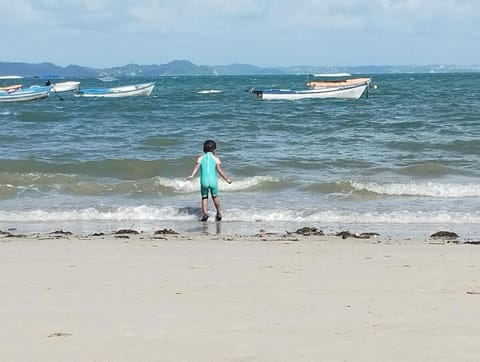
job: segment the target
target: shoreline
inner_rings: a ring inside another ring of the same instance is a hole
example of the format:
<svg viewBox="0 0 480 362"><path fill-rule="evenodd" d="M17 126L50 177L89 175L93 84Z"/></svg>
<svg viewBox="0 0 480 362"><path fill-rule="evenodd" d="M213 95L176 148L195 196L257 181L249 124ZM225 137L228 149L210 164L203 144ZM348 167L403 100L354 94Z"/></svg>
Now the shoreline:
<svg viewBox="0 0 480 362"><path fill-rule="evenodd" d="M312 225L306 226L302 223L291 223L287 226L272 226L272 224L252 223L243 223L242 227L234 223L216 222L169 223L183 227L154 227L152 223L143 228L128 227L114 227L125 223L111 223L109 228L94 227L89 231L71 231L79 228L68 229L62 226L73 226L76 222L62 223L47 223L41 227L36 226L40 231L28 231L28 228L22 228L12 227L4 229L0 228L0 239L11 238L46 238L73 237L80 238L117 237L127 239L132 236L138 236L142 238L158 238L158 236L174 236L178 238L206 237L237 238L244 240L253 240L266 237L272 239L278 238L307 237L322 237L334 240L339 238L366 239L375 240L379 242L386 241L400 241L423 240L423 241L464 244L473 244L480 243L480 235L472 225L455 228L443 228L430 225L415 225L416 230L406 230L407 224L385 225L379 229L371 225L360 225L352 224L345 227L338 225L321 228ZM455 233L457 229L470 231L465 233ZM57 224L61 227L49 227ZM384 232L389 228L391 232ZM85 226L80 229L85 230Z"/></svg>
<svg viewBox="0 0 480 362"><path fill-rule="evenodd" d="M480 256L475 245L455 244L444 240L361 238L314 235L264 233L256 235L171 234L167 228L164 233L84 235L59 233L0 238L0 313L2 317L0 344L3 359L11 361L47 360L52 361L315 361L474 361L480 359L480 347L476 340L480 318L477 311L480 300Z"/></svg>

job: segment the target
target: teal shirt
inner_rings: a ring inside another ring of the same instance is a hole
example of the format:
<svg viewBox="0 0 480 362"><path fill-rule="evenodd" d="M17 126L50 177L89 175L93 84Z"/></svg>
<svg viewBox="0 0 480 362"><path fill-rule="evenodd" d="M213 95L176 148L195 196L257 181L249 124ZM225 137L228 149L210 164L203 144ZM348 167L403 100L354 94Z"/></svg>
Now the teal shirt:
<svg viewBox="0 0 480 362"><path fill-rule="evenodd" d="M217 181L217 174L216 165L217 163L212 153L208 152L202 156L200 163L200 182L202 187L212 188L216 188L218 184Z"/></svg>

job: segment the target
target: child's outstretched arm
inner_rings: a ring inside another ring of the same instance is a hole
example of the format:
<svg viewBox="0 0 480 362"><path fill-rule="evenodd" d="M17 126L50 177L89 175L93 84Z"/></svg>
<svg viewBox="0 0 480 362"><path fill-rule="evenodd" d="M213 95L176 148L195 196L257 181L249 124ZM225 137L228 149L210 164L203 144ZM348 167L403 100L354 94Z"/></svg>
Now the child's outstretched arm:
<svg viewBox="0 0 480 362"><path fill-rule="evenodd" d="M226 176L221 167L220 164L217 164L217 171L220 176L229 184L233 183L232 182L232 180Z"/></svg>
<svg viewBox="0 0 480 362"><path fill-rule="evenodd" d="M188 177L187 175L187 180L191 180L195 175L198 171L200 167L200 156L199 159L198 157L195 165L190 175Z"/></svg>

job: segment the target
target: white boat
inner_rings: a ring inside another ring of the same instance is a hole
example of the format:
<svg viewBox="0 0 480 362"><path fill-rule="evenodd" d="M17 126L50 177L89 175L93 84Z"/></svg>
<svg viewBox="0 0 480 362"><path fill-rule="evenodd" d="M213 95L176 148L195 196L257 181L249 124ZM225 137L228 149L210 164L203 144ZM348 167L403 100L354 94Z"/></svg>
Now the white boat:
<svg viewBox="0 0 480 362"><path fill-rule="evenodd" d="M0 87L0 91L8 92L9 93L17 90L23 87L22 84L13 84L15 85L4 86Z"/></svg>
<svg viewBox="0 0 480 362"><path fill-rule="evenodd" d="M51 91L52 87L50 86L31 86L27 88L21 88L12 92L0 91L0 102L18 102L31 101L35 100L44 99L48 97Z"/></svg>
<svg viewBox="0 0 480 362"><path fill-rule="evenodd" d="M255 95L257 99L272 100L295 100L309 98L331 98L354 99L359 99L368 86L368 83L364 83L360 84L356 84L348 86L332 87L325 87L316 89L300 90L278 89L268 89L260 90L252 89L251 93Z"/></svg>
<svg viewBox="0 0 480 362"><path fill-rule="evenodd" d="M150 83L145 83L141 84L131 85L109 88L100 88L80 89L74 92L74 95L80 97L95 97L114 98L136 96L149 96L151 93L156 83L152 82Z"/></svg>
<svg viewBox="0 0 480 362"><path fill-rule="evenodd" d="M106 75L107 76L103 76L96 78L99 80L105 82L111 82L117 80L118 80L118 79L112 76Z"/></svg>
<svg viewBox="0 0 480 362"><path fill-rule="evenodd" d="M329 88L333 88L349 86L360 84L365 84L369 85L371 81L371 78L363 77L355 78L351 78L351 74L347 73L327 73L325 74L314 74L315 79L306 83L306 86L311 89Z"/></svg>
<svg viewBox="0 0 480 362"><path fill-rule="evenodd" d="M4 80L17 79L23 79L23 77L22 76L14 75L3 75L5 76L0 76L0 80Z"/></svg>
<svg viewBox="0 0 480 362"><path fill-rule="evenodd" d="M352 76L351 75L350 73L340 72L338 73L325 73L313 74L314 77L331 78L348 77Z"/></svg>
<svg viewBox="0 0 480 362"><path fill-rule="evenodd" d="M21 84L12 84L8 85L4 85L0 86L0 91L7 92L9 93L17 90L23 87L23 85ZM23 79L23 77L22 76L14 75L2 75L4 76L0 76L0 80L16 80Z"/></svg>
<svg viewBox="0 0 480 362"><path fill-rule="evenodd" d="M63 92L74 91L79 89L80 81L67 81L65 82L53 83L52 86L52 91L58 93Z"/></svg>

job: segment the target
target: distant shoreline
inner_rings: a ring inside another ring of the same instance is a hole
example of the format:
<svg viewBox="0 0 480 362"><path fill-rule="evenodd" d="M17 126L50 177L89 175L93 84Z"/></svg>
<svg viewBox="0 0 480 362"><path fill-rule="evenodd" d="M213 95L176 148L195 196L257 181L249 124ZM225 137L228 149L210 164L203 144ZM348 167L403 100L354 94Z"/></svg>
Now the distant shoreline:
<svg viewBox="0 0 480 362"><path fill-rule="evenodd" d="M428 65L371 65L349 66L292 66L280 67L274 66L264 67L248 64L210 65L197 65L187 60L175 60L165 64L144 65L134 64L105 68L96 68L78 65L58 66L52 63L0 62L0 75L18 75L26 77L43 76L47 74L68 77L96 77L104 75L110 75L118 77L129 76L157 76L204 75L286 75L343 72L354 74L387 74L410 73L473 73L480 72L480 65L440 65L436 64Z"/></svg>

